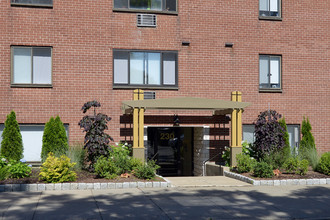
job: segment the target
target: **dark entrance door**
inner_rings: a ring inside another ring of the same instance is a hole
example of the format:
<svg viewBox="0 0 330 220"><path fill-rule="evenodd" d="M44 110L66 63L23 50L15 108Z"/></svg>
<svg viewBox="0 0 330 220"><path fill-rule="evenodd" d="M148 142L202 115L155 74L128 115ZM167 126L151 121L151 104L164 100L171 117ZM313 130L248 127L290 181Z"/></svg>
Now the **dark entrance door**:
<svg viewBox="0 0 330 220"><path fill-rule="evenodd" d="M163 176L193 176L193 152L192 148L193 144L193 128L171 127L148 127L148 159L155 159L157 164L161 167L158 171L159 174Z"/></svg>

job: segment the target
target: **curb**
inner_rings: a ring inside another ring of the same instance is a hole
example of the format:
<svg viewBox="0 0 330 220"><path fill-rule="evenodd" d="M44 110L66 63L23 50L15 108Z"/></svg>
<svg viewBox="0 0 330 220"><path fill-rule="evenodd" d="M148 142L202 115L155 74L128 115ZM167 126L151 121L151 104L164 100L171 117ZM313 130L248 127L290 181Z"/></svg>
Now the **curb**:
<svg viewBox="0 0 330 220"><path fill-rule="evenodd" d="M46 183L38 184L10 184L0 185L0 192L8 192L29 191L39 192L42 191L51 191L82 190L95 190L116 189L139 188L165 188L172 187L171 183L166 179L162 177L166 182L134 182L112 183L50 183L44 184Z"/></svg>
<svg viewBox="0 0 330 220"><path fill-rule="evenodd" d="M275 186L294 185L330 185L330 178L314 179L297 179L277 180L255 180L251 178L235 173L227 171L224 171L224 175L228 177L232 178L249 183L255 186Z"/></svg>

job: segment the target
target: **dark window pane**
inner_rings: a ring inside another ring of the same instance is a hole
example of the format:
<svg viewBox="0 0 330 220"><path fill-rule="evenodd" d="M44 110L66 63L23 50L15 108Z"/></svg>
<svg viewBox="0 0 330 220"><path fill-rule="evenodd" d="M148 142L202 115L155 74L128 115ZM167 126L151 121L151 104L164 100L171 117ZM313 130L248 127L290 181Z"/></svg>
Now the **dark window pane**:
<svg viewBox="0 0 330 220"><path fill-rule="evenodd" d="M133 9L150 9L151 7L151 2L147 0L130 0L130 8Z"/></svg>
<svg viewBox="0 0 330 220"><path fill-rule="evenodd" d="M128 0L114 0L114 8L128 8Z"/></svg>
<svg viewBox="0 0 330 220"><path fill-rule="evenodd" d="M53 4L53 0L11 0L12 3L26 4L33 5L51 5Z"/></svg>
<svg viewBox="0 0 330 220"><path fill-rule="evenodd" d="M176 4L177 0L162 0L166 2L164 9L162 10L167 11L177 11L176 6Z"/></svg>

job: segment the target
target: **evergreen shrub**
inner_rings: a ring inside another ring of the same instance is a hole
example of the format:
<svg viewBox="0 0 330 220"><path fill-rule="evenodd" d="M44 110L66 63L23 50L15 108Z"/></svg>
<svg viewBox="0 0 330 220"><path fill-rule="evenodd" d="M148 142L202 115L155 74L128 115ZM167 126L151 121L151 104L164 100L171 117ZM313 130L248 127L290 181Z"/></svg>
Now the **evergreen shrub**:
<svg viewBox="0 0 330 220"><path fill-rule="evenodd" d="M330 152L325 152L327 153L324 153L321 157L320 161L317 167L317 169L318 171L327 175L330 175Z"/></svg>
<svg viewBox="0 0 330 220"><path fill-rule="evenodd" d="M23 156L23 146L22 137L20 131L19 125L16 119L16 115L14 111L11 111L11 113L7 115L7 118L5 122L5 127L2 134L1 151L1 155L7 159L10 160L14 160L19 161Z"/></svg>
<svg viewBox="0 0 330 220"><path fill-rule="evenodd" d="M156 170L160 168L160 166L158 166L154 160L151 160L146 163L147 164L142 164L138 166L134 169L134 175L140 179L145 179L149 180L154 178L156 173Z"/></svg>
<svg viewBox="0 0 330 220"><path fill-rule="evenodd" d="M59 116L58 116L54 119L52 116L50 119L46 124L44 130L43 139L42 150L41 155L42 161L45 161L49 153L50 152L54 153L57 156L65 155L69 148L68 141L65 129L63 124Z"/></svg>
<svg viewBox="0 0 330 220"><path fill-rule="evenodd" d="M270 178L274 176L273 169L273 167L269 164L263 161L262 161L260 162L259 162L255 165L254 170L253 172L254 176L262 178Z"/></svg>
<svg viewBox="0 0 330 220"><path fill-rule="evenodd" d="M306 120L304 116L302 123L301 134L302 132L302 138L300 142L300 149L316 149L315 142L315 140L311 131L312 129L311 125L309 121L308 116Z"/></svg>

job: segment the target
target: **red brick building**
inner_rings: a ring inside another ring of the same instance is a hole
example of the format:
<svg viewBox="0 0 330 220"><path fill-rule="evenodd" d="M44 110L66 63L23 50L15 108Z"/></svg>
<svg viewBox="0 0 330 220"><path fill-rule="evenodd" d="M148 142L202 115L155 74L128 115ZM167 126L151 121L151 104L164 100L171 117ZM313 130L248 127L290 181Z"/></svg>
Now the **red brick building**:
<svg viewBox="0 0 330 220"><path fill-rule="evenodd" d="M53 116L59 115L67 127L70 144L83 141L83 134L77 125L82 116L81 107L86 101L97 100L102 104L101 111L112 117L109 127L109 132L117 142L121 140L132 141L128 129L124 129L129 119L125 119L121 110L121 101L132 99L132 90L138 88L155 92L157 99L182 96L230 100L231 92L237 90L243 93L243 101L252 103L243 113L243 136L248 137L251 132L251 125L261 111L271 108L284 115L290 130L292 146L300 140L299 131L303 116L308 116L312 126L317 148L321 152L330 151L330 146L327 139L330 135L330 100L327 96L330 92L329 53L330 46L329 23L329 14L330 6L328 1L289 1L273 0L225 1L211 0L207 1L169 0L110 0L94 2L85 0L74 1L56 0L5 0L0 2L0 123L4 123L6 116L11 110L15 110L19 124L23 126L23 138L38 130L39 134L34 133L36 139L27 141L25 154L35 147L34 142L41 136L42 126ZM210 112L168 111L148 111L145 116L156 115L156 120L151 120L145 126L173 126L170 119L163 121L158 116L171 117L175 114L186 116L213 116ZM184 120L183 126L191 127L191 142L197 142L196 135L197 127L205 129L228 123L228 117L215 122L199 117ZM229 146L229 125L221 125L217 131L202 134L200 141L227 140L214 151L221 152L224 145ZM196 161L199 156L196 146L191 153ZM212 143L208 154L204 158L211 157ZM146 140L150 138L145 131Z"/></svg>

